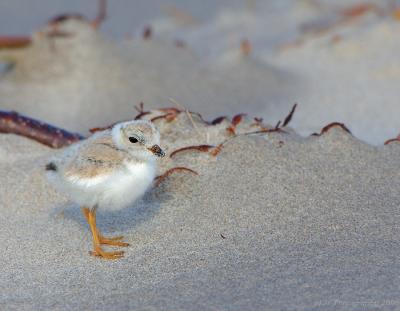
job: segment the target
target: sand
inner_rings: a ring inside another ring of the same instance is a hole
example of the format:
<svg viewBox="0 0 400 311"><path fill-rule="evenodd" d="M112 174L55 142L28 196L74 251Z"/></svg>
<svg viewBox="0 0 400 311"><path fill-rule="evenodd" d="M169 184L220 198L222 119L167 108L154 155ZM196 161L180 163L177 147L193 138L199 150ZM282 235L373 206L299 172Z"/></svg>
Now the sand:
<svg viewBox="0 0 400 311"><path fill-rule="evenodd" d="M206 65L188 48L181 48L166 40L157 39L149 40L142 39L120 43L115 43L100 32L95 30L86 22L71 19L60 26L60 31L75 34L69 37L48 38L38 33L34 36L32 45L22 50L0 50L0 59L15 59L15 66L9 71L3 74L0 86L0 96L9 100L2 102L1 108L20 112L74 131L88 133L89 128L124 120L132 119L136 112L134 107L143 102L147 108L167 107L173 105L171 98L190 109L200 111L209 118L224 114L238 113L244 111L247 101L261 109L265 104L265 92L270 89L269 102L291 93L295 88L289 85L290 79L274 69L250 59L228 66L216 67L212 64ZM49 31L49 26L39 30L43 32ZM289 103L285 109L285 113L293 103ZM249 85L246 91L242 85Z"/></svg>
<svg viewBox="0 0 400 311"><path fill-rule="evenodd" d="M110 310L398 310L400 305L399 224L400 142L383 145L384 140L398 136L399 22L390 15L370 11L347 23L316 33L315 27L334 24L340 17L341 10L358 1L286 1L230 2L230 6L217 5L200 13L197 1L184 1L186 5L200 14L199 23L184 26L175 18L154 13L155 1L130 14L137 4L121 8L115 3L115 12L123 12L96 31L85 22L73 20L62 25L62 30L74 35L50 39L40 33L49 30L46 26L35 28L32 46L16 51L0 49L0 59L14 59L15 66L2 71L0 82L0 110L13 110L89 136L88 128L108 125L116 121L133 119L137 112L134 107L144 101L145 110L171 106L183 107L201 113L207 121L222 115L248 114L236 128L237 137L228 131L230 118L216 125L205 124L197 115L178 114L173 120L159 119L155 121L162 134L162 146L169 154L160 162L159 174L178 165L198 171L197 176L187 172L176 173L151 190L132 207L113 213L98 213L99 227L109 236L122 234L131 245L122 260L108 261L89 256L91 237L79 207L55 190L45 177L44 165L57 151L20 136L0 134L0 263L0 310L79 310L83 309ZM295 101L300 104L289 127L277 132L243 135L261 129L254 116L274 125L287 114ZM226 142L216 156L206 152L187 151L168 157L177 148L203 144L216 145ZM11 11L25 0L1 5L0 26L10 22ZM334 120L344 122L355 136L336 126L320 136L309 136ZM148 41L139 36L145 24L152 24L153 35ZM248 38L252 48L248 56L240 50L240 40ZM54 14L56 2L38 7L42 13ZM127 37L121 26L134 25L133 36ZM153 110L147 119L164 113L159 110ZM176 46L175 39L183 40L185 47ZM384 7L389 1L374 1ZM86 4L82 6L83 12L91 12Z"/></svg>
<svg viewBox="0 0 400 311"><path fill-rule="evenodd" d="M341 17L340 12L350 7L350 2L325 3L318 7L304 1L258 2L254 7L232 6L213 11L201 24L184 27L171 17L155 18L146 23L152 25L154 36L149 40L142 40L139 28L134 35L122 38L112 37L100 30L95 31L86 22L68 21L60 29L74 36L48 39L37 32L49 30L46 26L35 29L32 46L16 51L0 50L0 59L13 58L16 62L12 70L2 75L0 86L0 96L8 99L1 104L2 109L13 109L72 130L87 133L88 128L133 117L135 113L134 106L143 101L148 108L171 106L170 97L175 99L189 109L200 112L206 117L244 112L261 117L271 123L286 113L296 101L300 108L292 125L300 135L306 136L333 121L344 122L358 138L375 145L399 134L397 118L398 108L399 61L397 56L399 23L388 11L389 1L376 2L384 12L380 13L372 10L344 24L335 24ZM252 48L250 55L243 55L239 44L244 38L248 39ZM184 47L175 46L176 38L185 43Z"/></svg>
<svg viewBox="0 0 400 311"><path fill-rule="evenodd" d="M295 101L301 106L292 125L300 135L306 136L333 121L344 122L357 137L371 144L380 145L386 140L399 134L397 117L399 113L398 92L400 65L397 52L399 48L399 21L393 18L392 0L368 1L377 5L379 10L367 10L345 23L338 23L345 12L360 1L287 0L271 1L208 1L200 7L197 1L173 1L176 11L198 22L186 24L158 1L135 1L110 3L108 18L100 30L94 31L84 23L65 26L74 36L48 40L36 38L32 47L15 53L0 51L0 59L7 57L19 58L13 70L1 78L0 96L7 99L0 104L3 109L13 109L75 131L86 132L89 127L132 117L135 112L133 107L143 101L149 109L171 105L169 98L174 98L185 106L210 118L222 114L234 115L243 111L261 117L272 124L288 111ZM36 33L47 28L42 25L56 13L81 12L93 19L96 12L96 1L81 4L74 0L67 3L42 0L34 7L28 0L19 0L9 4L0 4L0 25L6 34ZM144 25L152 25L153 33L152 40L141 40ZM248 38L252 52L246 56L241 53L240 42ZM185 48L177 48L174 43L178 39L185 44ZM10 23L10 16L19 22Z"/></svg>
<svg viewBox="0 0 400 311"><path fill-rule="evenodd" d="M336 127L319 137L303 138L293 132L239 136L228 141L217 156L189 151L164 160L159 171L175 166L185 166L199 172L198 177L188 173L174 174L158 187L151 190L134 207L113 213L99 214L99 226L109 235L123 234L132 245L120 261L107 261L89 256L91 239L78 206L70 203L46 182L43 164L55 151L23 138L12 135L0 135L1 146L15 146L15 160L1 158L1 212L0 225L3 250L0 255L2 267L0 303L7 309L141 309L196 310L200 309L259 310L271 309L326 310L394 309L399 307L399 214L398 210L400 178L398 159L400 145L396 143L377 148L361 142L341 129ZM216 144L230 137L224 123L214 126L205 125L194 117L197 131L185 113L170 122L160 119L156 122L162 133L162 145L170 154L175 148L194 144ZM238 133L254 130L253 122L249 119L239 124Z"/></svg>

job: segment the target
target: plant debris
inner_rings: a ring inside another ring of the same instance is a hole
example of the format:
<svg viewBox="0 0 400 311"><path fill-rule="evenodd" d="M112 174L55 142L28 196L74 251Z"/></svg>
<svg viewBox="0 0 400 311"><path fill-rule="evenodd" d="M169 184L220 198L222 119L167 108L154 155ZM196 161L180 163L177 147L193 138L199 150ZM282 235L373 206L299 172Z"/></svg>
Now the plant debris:
<svg viewBox="0 0 400 311"><path fill-rule="evenodd" d="M334 123L331 123L322 128L321 132L319 133L314 133L310 136L320 136L327 132L332 128L335 127L339 127L345 131L350 134L352 134L350 130L345 126L345 124L337 122L332 122Z"/></svg>
<svg viewBox="0 0 400 311"><path fill-rule="evenodd" d="M91 23L95 29L99 28L107 17L107 1L105 0L99 0L98 2L99 4L98 9L98 13L96 17Z"/></svg>
<svg viewBox="0 0 400 311"><path fill-rule="evenodd" d="M0 39L0 49L7 49L24 48L30 45L32 41L30 37L24 36L1 36Z"/></svg>
<svg viewBox="0 0 400 311"><path fill-rule="evenodd" d="M399 134L396 138L390 139L384 142L384 145L387 145L393 142L400 142L400 136Z"/></svg>
<svg viewBox="0 0 400 311"><path fill-rule="evenodd" d="M134 107L138 112L139 114L135 116L134 120L138 120L142 118L144 116L150 114L150 111L144 111L144 103L142 102L140 102L139 106L134 106Z"/></svg>
<svg viewBox="0 0 400 311"><path fill-rule="evenodd" d="M235 135L236 133L236 128L238 124L242 121L243 117L247 115L247 114L242 113L235 115L232 119L231 124L226 130L231 134Z"/></svg>
<svg viewBox="0 0 400 311"><path fill-rule="evenodd" d="M106 129L111 129L115 124L114 122L114 124L104 127L97 127L89 129L89 132L93 134L94 133L101 131L108 130Z"/></svg>
<svg viewBox="0 0 400 311"><path fill-rule="evenodd" d="M157 187L166 179L171 175L176 172L180 172L183 171L191 173L195 175L199 175L197 172L191 169L184 167L175 167L168 170L163 174L155 178L155 187Z"/></svg>
<svg viewBox="0 0 400 311"><path fill-rule="evenodd" d="M176 39L175 41L174 39L174 45L179 48L186 48L187 45L186 42L180 39Z"/></svg>
<svg viewBox="0 0 400 311"><path fill-rule="evenodd" d="M189 146L181 148L178 149L174 151L170 154L170 158L173 158L176 154L190 150L194 150L202 152L207 152L212 148L214 148L214 146L210 145L199 145L197 146Z"/></svg>
<svg viewBox="0 0 400 311"><path fill-rule="evenodd" d="M282 123L282 127L286 127L291 121L294 113L297 107L297 103L295 103L292 108L289 114L288 115L284 120L283 125Z"/></svg>
<svg viewBox="0 0 400 311"><path fill-rule="evenodd" d="M142 37L144 40L148 40L151 39L153 31L152 30L151 26L146 26L143 31Z"/></svg>
<svg viewBox="0 0 400 311"><path fill-rule="evenodd" d="M84 138L83 136L77 133L72 133L43 122L23 116L16 112L0 111L0 133L10 133L15 134L29 138L53 148L59 148L67 146Z"/></svg>
<svg viewBox="0 0 400 311"><path fill-rule="evenodd" d="M99 28L106 18L107 14L107 1L105 0L98 0L98 12L96 17L92 20L90 20L83 15L78 13L73 13L61 14L54 17L48 21L48 25L51 26L57 27L59 23L61 23L69 19L75 19L89 22L95 29Z"/></svg>
<svg viewBox="0 0 400 311"><path fill-rule="evenodd" d="M248 56L250 54L252 50L252 46L249 40L247 39L243 39L241 42L240 46L242 54L246 56Z"/></svg>
<svg viewBox="0 0 400 311"><path fill-rule="evenodd" d="M262 123L263 119L261 118L254 118L255 122L257 122L252 125L257 125L261 126L261 129L256 131L248 132L237 134L235 132L236 127L242 120L242 118L247 114L239 114L232 118L231 126L227 128L228 131L234 134L234 136L229 138L212 149L209 153L213 156L217 156L221 151L225 143L226 143L230 140L239 136L245 136L257 134L269 133L278 132L283 133L287 133L282 127L287 126L291 121L297 106L297 103L295 103L288 115L284 120L283 126L281 127L281 121L278 121L274 128L270 128L262 127Z"/></svg>
<svg viewBox="0 0 400 311"><path fill-rule="evenodd" d="M214 120L209 123L212 125L217 125L221 123L225 120L227 120L227 117L225 116L221 116L214 119Z"/></svg>
<svg viewBox="0 0 400 311"><path fill-rule="evenodd" d="M210 151L210 154L215 157L216 156L222 151L222 149L223 145L229 140L224 141L226 142L221 143L214 148Z"/></svg>

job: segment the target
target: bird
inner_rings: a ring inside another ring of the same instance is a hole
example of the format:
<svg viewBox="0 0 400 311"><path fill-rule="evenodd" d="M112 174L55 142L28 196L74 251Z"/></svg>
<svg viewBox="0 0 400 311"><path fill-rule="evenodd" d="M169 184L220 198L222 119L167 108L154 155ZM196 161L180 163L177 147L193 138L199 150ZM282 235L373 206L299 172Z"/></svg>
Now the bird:
<svg viewBox="0 0 400 311"><path fill-rule="evenodd" d="M48 161L45 167L48 179L55 188L66 195L72 201L79 205L91 231L93 242L93 250L89 254L107 259L117 259L123 257L124 251L111 252L103 250L102 245L108 245L125 247L130 245L122 241L124 236L109 238L102 235L96 224L96 210L118 210L130 206L144 194L151 185L156 175L157 165L157 159L165 156L165 152L160 147L160 134L154 124L145 120L135 120L118 123L108 129L97 132L88 138L67 147Z"/></svg>

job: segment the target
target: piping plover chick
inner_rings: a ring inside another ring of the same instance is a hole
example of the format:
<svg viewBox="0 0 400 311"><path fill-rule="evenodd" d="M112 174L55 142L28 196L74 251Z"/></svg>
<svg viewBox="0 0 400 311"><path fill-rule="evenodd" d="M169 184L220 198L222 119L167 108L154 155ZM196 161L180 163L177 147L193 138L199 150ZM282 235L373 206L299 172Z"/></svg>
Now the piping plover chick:
<svg viewBox="0 0 400 311"><path fill-rule="evenodd" d="M97 133L85 140L68 147L59 155L55 157L46 166L49 178L59 190L67 194L71 200L80 205L83 213L90 227L93 238L94 249L90 254L109 259L114 259L122 257L123 251L107 252L102 249L101 245L128 246L128 244L121 241L123 237L105 238L96 227L96 209L117 210L129 206L144 194L152 183L156 173L156 157L163 157L164 153L159 146L160 136L158 131L152 123L142 120L119 123L109 129Z"/></svg>

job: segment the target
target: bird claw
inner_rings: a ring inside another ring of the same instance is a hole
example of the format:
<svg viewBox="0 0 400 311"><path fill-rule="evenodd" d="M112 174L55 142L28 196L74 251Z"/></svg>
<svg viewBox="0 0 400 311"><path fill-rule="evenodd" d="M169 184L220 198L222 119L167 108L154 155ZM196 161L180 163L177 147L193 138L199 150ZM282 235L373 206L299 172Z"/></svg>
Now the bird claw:
<svg viewBox="0 0 400 311"><path fill-rule="evenodd" d="M108 238L102 235L97 228L96 223L96 213L95 208L92 212L89 208L82 208L82 212L86 219L89 224L92 234L93 238L94 250L89 252L90 255L107 259L118 259L123 257L124 252L122 251L107 252L103 250L101 246L102 244L116 246L120 246L124 247L129 246L129 244L121 241L123 238L123 236L112 237Z"/></svg>
<svg viewBox="0 0 400 311"><path fill-rule="evenodd" d="M123 239L123 236L120 236L109 238L103 236L99 236L99 240L100 244L106 245L119 246L126 247L130 245L129 243L124 242L120 241Z"/></svg>
<svg viewBox="0 0 400 311"><path fill-rule="evenodd" d="M94 250L89 252L90 255L100 257L106 259L118 259L123 257L124 251L120 251L108 252L104 251L101 247L95 247L95 249Z"/></svg>
<svg viewBox="0 0 400 311"><path fill-rule="evenodd" d="M123 236L109 237L105 237L101 235L98 237L101 239L105 239L113 241L118 241L123 239L125 237Z"/></svg>

